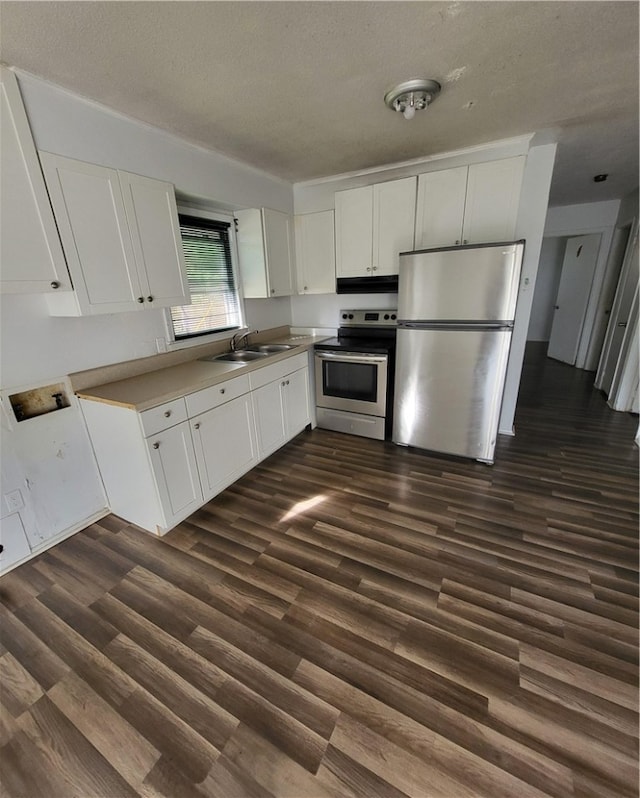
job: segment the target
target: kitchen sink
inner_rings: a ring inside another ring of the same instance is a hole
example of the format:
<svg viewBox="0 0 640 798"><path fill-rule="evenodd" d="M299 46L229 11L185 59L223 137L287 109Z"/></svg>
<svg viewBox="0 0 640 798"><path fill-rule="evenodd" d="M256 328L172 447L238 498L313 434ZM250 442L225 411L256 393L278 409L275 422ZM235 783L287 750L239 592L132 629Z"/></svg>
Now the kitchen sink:
<svg viewBox="0 0 640 798"><path fill-rule="evenodd" d="M246 363L257 360L292 349L296 349L296 345L282 344L275 343L273 344L257 344L249 346L243 349L228 352L221 355L211 355L206 357L200 358L200 360L212 362L219 361Z"/></svg>
<svg viewBox="0 0 640 798"><path fill-rule="evenodd" d="M273 344L265 343L267 344L256 344L247 347L245 351L264 353L271 354L285 351L296 348L296 345L282 344L273 343Z"/></svg>
<svg viewBox="0 0 640 798"><path fill-rule="evenodd" d="M221 355L204 358L202 360L215 361L221 361L245 363L261 359L268 357L269 353L267 352L263 352L243 350L238 350Z"/></svg>

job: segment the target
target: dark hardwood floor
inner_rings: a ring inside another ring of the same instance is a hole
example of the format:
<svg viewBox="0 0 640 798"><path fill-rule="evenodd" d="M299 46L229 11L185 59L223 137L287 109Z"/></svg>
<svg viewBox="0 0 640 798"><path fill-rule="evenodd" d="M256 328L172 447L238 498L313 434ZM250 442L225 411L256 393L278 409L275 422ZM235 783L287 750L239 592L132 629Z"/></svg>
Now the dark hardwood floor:
<svg viewBox="0 0 640 798"><path fill-rule="evenodd" d="M4 577L0 582L2 636L0 647L0 774L5 795L22 798L140 796L245 798L386 797L544 796L596 798L638 796L638 451L633 443L638 417L612 412L591 385L594 376L542 358L526 364L514 438L501 439L494 467L413 451L320 430L304 433L159 541L111 515Z"/></svg>

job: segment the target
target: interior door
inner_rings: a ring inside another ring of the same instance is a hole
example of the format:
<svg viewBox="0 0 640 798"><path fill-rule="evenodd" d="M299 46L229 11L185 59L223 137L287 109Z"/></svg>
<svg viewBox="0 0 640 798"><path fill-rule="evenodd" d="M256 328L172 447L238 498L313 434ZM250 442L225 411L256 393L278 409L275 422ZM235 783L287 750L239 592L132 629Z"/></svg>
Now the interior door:
<svg viewBox="0 0 640 798"><path fill-rule="evenodd" d="M568 239L565 251L548 350L548 356L571 365L575 364L584 319L590 294L601 238L600 234L593 234Z"/></svg>
<svg viewBox="0 0 640 798"><path fill-rule="evenodd" d="M624 338L626 334L634 298L638 291L639 270L638 257L638 240L636 236L630 255L629 266L621 277L614 303L607 333L606 353L599 369L599 378L595 383L605 394L609 395L616 370Z"/></svg>

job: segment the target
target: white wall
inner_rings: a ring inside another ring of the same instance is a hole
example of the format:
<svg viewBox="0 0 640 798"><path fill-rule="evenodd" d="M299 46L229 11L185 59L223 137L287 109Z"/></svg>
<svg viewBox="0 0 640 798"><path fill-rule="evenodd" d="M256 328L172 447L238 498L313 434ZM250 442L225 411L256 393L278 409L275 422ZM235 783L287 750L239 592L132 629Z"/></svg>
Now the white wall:
<svg viewBox="0 0 640 798"><path fill-rule="evenodd" d="M173 182L182 197L220 208L255 207L264 206L287 212L293 208L293 190L290 184L233 160L187 143L162 131L127 118L19 71L18 78L37 149ZM58 318L49 316L43 296L3 295L0 300L2 324L1 375L2 387L42 382L54 377L99 366L153 355L157 352L156 338L165 338L164 313L160 310L77 318ZM290 323L290 301L255 300L247 304L247 324L259 328Z"/></svg>
<svg viewBox="0 0 640 798"><path fill-rule="evenodd" d="M527 336L527 341L549 341L554 314L554 306L559 286L567 238L558 237L543 239L535 287L530 320Z"/></svg>
<svg viewBox="0 0 640 798"><path fill-rule="evenodd" d="M503 434L513 434L515 414L528 328L544 229L550 187L557 144L545 144L530 148L525 168L516 227L516 238L526 240L520 287L517 303L511 347L507 369L501 414L499 424L499 432Z"/></svg>
<svg viewBox="0 0 640 798"><path fill-rule="evenodd" d="M233 160L184 142L162 131L124 117L21 72L16 73L37 149L173 182L181 197L204 207L231 209L264 206L291 213L294 192L290 184ZM156 339L165 337L164 313L160 310L75 318L50 317L43 295L8 295L0 296L0 387L7 393L62 380L69 373L157 354ZM5 492L19 489L25 504L19 517L33 546L77 529L104 509L105 501L97 469L76 401L70 408L16 425L4 414L1 427L3 466L0 478L0 502ZM289 298L282 300L253 300L246 302L247 324L258 329L290 324L291 314ZM37 428L42 433L34 439L31 431Z"/></svg>

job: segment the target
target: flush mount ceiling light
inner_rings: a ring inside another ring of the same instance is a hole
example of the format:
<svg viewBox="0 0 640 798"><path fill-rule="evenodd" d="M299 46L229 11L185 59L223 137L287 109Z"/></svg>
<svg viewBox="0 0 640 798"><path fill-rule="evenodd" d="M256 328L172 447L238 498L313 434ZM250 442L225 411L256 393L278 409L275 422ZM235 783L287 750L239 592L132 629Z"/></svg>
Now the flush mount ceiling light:
<svg viewBox="0 0 640 798"><path fill-rule="evenodd" d="M386 93L384 99L386 105L393 110L401 112L406 119L410 119L414 117L416 110L425 110L441 90L440 84L434 80L428 79L413 79L397 85Z"/></svg>

